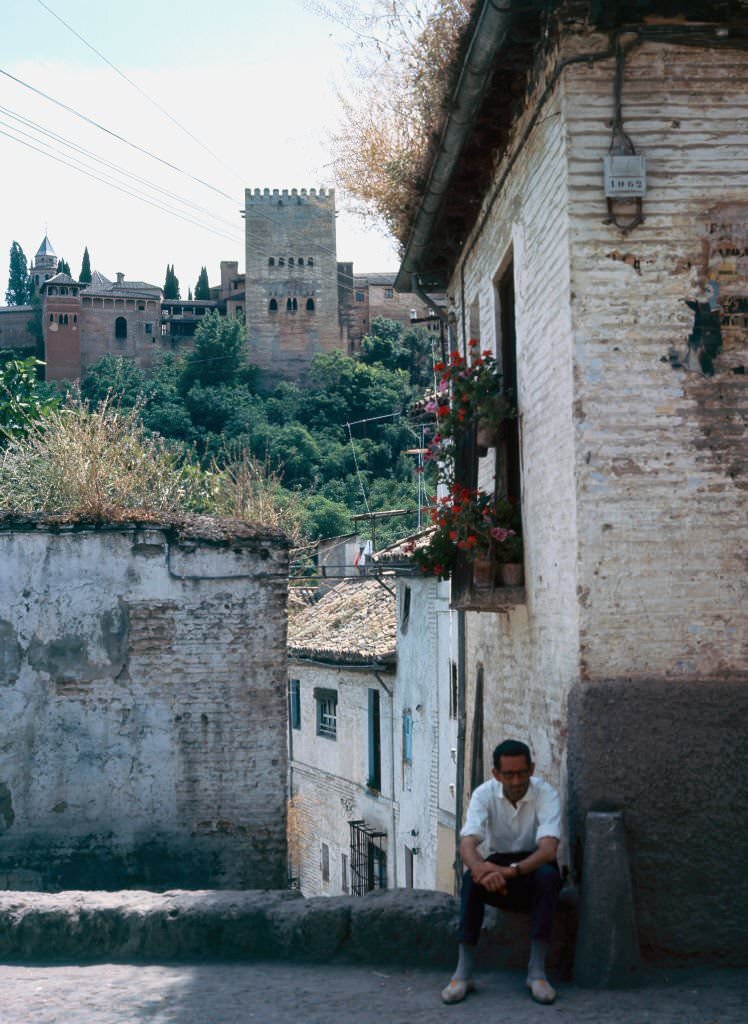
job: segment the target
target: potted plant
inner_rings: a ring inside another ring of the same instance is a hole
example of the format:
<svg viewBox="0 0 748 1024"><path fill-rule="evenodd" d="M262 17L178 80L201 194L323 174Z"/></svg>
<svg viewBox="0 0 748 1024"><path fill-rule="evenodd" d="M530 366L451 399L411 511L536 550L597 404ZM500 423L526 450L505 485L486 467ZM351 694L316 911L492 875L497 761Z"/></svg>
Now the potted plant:
<svg viewBox="0 0 748 1024"><path fill-rule="evenodd" d="M524 557L522 537L514 529L509 529L500 533L495 533L496 545L495 550L498 563L498 573L500 584L507 586L521 586L524 582Z"/></svg>
<svg viewBox="0 0 748 1024"><path fill-rule="evenodd" d="M500 428L517 414L511 396L502 388L502 376L493 354L488 350L478 353L479 342L471 338L469 360L456 351L451 352L448 362L434 364L440 375L436 396L425 407L437 415L437 445L456 435L475 424L480 445L488 447L497 444Z"/></svg>
<svg viewBox="0 0 748 1024"><path fill-rule="evenodd" d="M434 528L427 544L411 550L414 559L424 573L444 579L452 575L458 559L461 555L472 565L475 586L489 586L494 584L498 559L497 552L512 536L518 536L516 528L518 515L514 503L504 499L497 499L479 489L472 489L453 483L446 497L440 498L430 513Z"/></svg>

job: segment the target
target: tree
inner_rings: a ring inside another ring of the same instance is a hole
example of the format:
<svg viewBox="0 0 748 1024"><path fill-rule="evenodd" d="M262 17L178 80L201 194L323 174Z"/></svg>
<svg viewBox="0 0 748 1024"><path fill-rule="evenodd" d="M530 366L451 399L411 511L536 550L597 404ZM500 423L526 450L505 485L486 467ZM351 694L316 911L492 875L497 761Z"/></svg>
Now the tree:
<svg viewBox="0 0 748 1024"><path fill-rule="evenodd" d="M202 319L195 332L193 350L187 357L180 381L180 391L184 396L195 382L205 387L226 383L235 383L240 370L244 368L246 360L244 331L242 322L234 317L223 317L215 310L206 314Z"/></svg>
<svg viewBox="0 0 748 1024"><path fill-rule="evenodd" d="M83 284L91 283L92 277L89 253L87 248L85 246L82 261L81 270L79 276L79 282Z"/></svg>
<svg viewBox="0 0 748 1024"><path fill-rule="evenodd" d="M188 301L192 301L193 300L193 296L192 289L188 287Z"/></svg>
<svg viewBox="0 0 748 1024"><path fill-rule="evenodd" d="M206 266L202 266L196 285L194 296L196 300L209 300L211 296L209 283Z"/></svg>
<svg viewBox="0 0 748 1024"><path fill-rule="evenodd" d="M7 441L24 436L33 424L48 414L59 405L59 400L55 398L45 397L37 378L38 361L33 356L22 361L14 360L5 364L0 371L0 437Z"/></svg>
<svg viewBox="0 0 748 1024"><path fill-rule="evenodd" d="M71 274L70 267L68 263L63 259L59 259L57 267L57 273L62 273L66 274L70 276Z"/></svg>
<svg viewBox="0 0 748 1024"><path fill-rule="evenodd" d="M165 281L163 289L164 299L172 300L181 298L179 285L179 281L174 272L174 264L167 265Z"/></svg>
<svg viewBox="0 0 748 1024"><path fill-rule="evenodd" d="M10 306L18 306L27 304L30 299L31 291L27 260L22 248L17 241L13 241L10 251L9 272L8 286L6 292L6 303Z"/></svg>

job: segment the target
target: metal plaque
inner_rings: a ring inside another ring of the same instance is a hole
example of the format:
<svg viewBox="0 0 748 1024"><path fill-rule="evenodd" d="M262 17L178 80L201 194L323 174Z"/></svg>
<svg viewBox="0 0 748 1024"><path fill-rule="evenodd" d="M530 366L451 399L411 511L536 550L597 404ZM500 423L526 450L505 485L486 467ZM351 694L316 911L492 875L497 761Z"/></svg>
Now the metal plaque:
<svg viewBox="0 0 748 1024"><path fill-rule="evenodd" d="M604 173L605 193L606 197L643 197L646 193L646 166L645 157L636 155L609 155L604 156Z"/></svg>

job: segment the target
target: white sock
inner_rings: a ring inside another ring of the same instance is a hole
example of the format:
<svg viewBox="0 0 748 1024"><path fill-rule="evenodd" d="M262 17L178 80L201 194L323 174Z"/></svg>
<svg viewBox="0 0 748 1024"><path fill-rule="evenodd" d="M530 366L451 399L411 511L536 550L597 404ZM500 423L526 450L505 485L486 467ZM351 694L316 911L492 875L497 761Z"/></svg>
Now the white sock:
<svg viewBox="0 0 748 1024"><path fill-rule="evenodd" d="M530 957L528 967L528 973L527 977L529 982L546 978L546 960L549 943L539 940L532 940Z"/></svg>
<svg viewBox="0 0 748 1024"><path fill-rule="evenodd" d="M475 964L476 947L467 945L460 943L458 948L459 950L458 964L453 975L453 980L457 980L466 981L472 978Z"/></svg>

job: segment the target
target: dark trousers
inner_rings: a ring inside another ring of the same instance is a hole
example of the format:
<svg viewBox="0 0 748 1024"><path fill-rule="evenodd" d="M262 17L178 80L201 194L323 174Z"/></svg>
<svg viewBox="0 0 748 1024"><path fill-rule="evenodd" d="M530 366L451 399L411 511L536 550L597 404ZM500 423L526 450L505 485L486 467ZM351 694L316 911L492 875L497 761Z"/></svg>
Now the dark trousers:
<svg viewBox="0 0 748 1024"><path fill-rule="evenodd" d="M470 870L463 875L460 922L458 936L460 942L470 946L476 945L478 941L486 904L507 910L531 912L531 938L549 943L562 880L556 862L543 865L529 874L507 880L508 893L504 895L489 891L473 880ZM526 858L530 853L493 854L486 859L503 867Z"/></svg>

